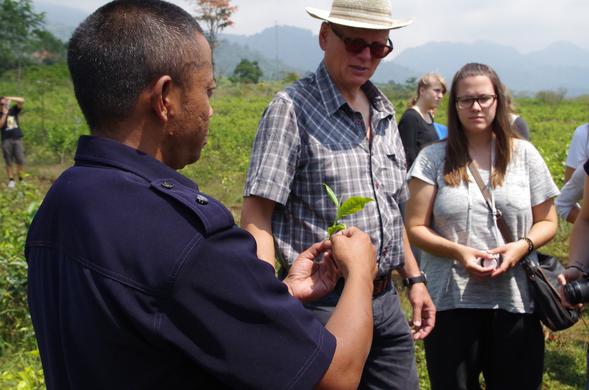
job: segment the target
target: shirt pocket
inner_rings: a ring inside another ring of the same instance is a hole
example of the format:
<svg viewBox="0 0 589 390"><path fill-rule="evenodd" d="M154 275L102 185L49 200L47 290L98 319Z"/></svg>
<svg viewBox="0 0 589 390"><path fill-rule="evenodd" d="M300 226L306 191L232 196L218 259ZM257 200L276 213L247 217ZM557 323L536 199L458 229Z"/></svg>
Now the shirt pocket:
<svg viewBox="0 0 589 390"><path fill-rule="evenodd" d="M307 145L305 156L299 169L296 182L300 183L300 193L302 197L314 198L315 202L327 196L322 183L328 184L334 190L338 197L365 196L370 194L366 187L368 180L368 155L359 144L346 143L342 144L325 144L314 142Z"/></svg>
<svg viewBox="0 0 589 390"><path fill-rule="evenodd" d="M381 155L373 155L373 164L379 164L379 180L387 194L394 196L404 187L406 175L406 161L403 154L399 153L392 145L383 145Z"/></svg>
<svg viewBox="0 0 589 390"><path fill-rule="evenodd" d="M503 187L500 192L502 196L502 201L496 200L497 204L497 207L501 209L501 203L506 206L506 212L517 212L526 211L531 208L530 189L528 180L524 177L511 175L506 175Z"/></svg>

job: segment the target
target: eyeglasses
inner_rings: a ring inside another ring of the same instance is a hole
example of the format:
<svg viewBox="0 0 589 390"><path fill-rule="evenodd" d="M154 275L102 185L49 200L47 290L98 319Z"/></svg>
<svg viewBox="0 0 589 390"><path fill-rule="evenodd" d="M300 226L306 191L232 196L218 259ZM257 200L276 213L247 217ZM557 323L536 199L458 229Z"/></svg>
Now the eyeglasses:
<svg viewBox="0 0 589 390"><path fill-rule="evenodd" d="M367 43L366 41L360 38L352 38L346 37L331 26L331 29L338 38L342 40L345 46L346 51L350 53L357 54L363 51L367 47L369 47L371 55L376 58L380 59L385 57L393 51L393 44L391 40L387 38L388 45L378 42Z"/></svg>
<svg viewBox="0 0 589 390"><path fill-rule="evenodd" d="M471 96L464 96L456 98L456 104L458 109L462 110L471 108L476 101L482 109L489 108L495 101L497 97L496 95L481 95L477 97Z"/></svg>

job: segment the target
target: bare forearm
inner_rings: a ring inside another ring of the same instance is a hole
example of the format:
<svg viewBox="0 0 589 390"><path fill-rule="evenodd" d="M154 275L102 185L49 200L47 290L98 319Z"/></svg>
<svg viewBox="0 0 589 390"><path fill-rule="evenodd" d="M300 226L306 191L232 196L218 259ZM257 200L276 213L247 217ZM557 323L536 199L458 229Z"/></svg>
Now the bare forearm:
<svg viewBox="0 0 589 390"><path fill-rule="evenodd" d="M555 236L557 228L557 223L554 221L541 221L534 224L527 235L533 242L536 248L539 248L547 243ZM519 237L515 237L516 240Z"/></svg>
<svg viewBox="0 0 589 390"><path fill-rule="evenodd" d="M404 278L419 276L420 274L420 270L414 255L412 251L409 239L405 228L403 228L403 233L404 257L404 263L403 267L399 271L400 275Z"/></svg>
<svg viewBox="0 0 589 390"><path fill-rule="evenodd" d="M575 222L571 234L569 254L569 265L577 265L584 269L589 269L589 220L579 217Z"/></svg>
<svg viewBox="0 0 589 390"><path fill-rule="evenodd" d="M563 184L567 184L565 183L569 181L575 170L575 168L567 166L566 165L564 175L564 179Z"/></svg>
<svg viewBox="0 0 589 390"><path fill-rule="evenodd" d="M432 229L426 226L415 226L408 229L408 234L412 244L436 256L454 259L458 259L460 256L459 248L462 246L439 235Z"/></svg>
<svg viewBox="0 0 589 390"><path fill-rule="evenodd" d="M247 230L253 236L256 241L257 247L257 256L262 260L266 261L274 267L275 265L275 253L273 237L271 233L271 230L269 231L254 224L246 224L243 228Z"/></svg>
<svg viewBox="0 0 589 390"><path fill-rule="evenodd" d="M24 98L15 96L6 97L6 99L15 102L18 104L24 104L25 101Z"/></svg>
<svg viewBox="0 0 589 390"><path fill-rule="evenodd" d="M254 197L246 197L244 201L241 218L241 226L249 232L253 236L256 241L257 247L257 256L275 267L275 252L273 235L272 230L272 222L271 222L274 203L266 199Z"/></svg>
<svg viewBox="0 0 589 390"><path fill-rule="evenodd" d="M373 333L372 299L373 283L372 278L368 275L357 277L351 276L346 281L345 286L334 312L325 327L337 338L336 351L329 369L326 373L318 387L322 389L334 388L341 389L347 388L356 389L359 383L366 359L370 350Z"/></svg>
<svg viewBox="0 0 589 390"><path fill-rule="evenodd" d="M580 208L579 207L575 205L576 206L572 207L568 214L566 219L568 223L574 224L580 212Z"/></svg>

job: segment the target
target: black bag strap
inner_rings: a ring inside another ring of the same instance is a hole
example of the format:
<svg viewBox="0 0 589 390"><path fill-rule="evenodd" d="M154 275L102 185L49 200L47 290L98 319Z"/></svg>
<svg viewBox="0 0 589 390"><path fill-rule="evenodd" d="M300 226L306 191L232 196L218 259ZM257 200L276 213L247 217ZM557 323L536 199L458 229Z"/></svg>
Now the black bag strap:
<svg viewBox="0 0 589 390"><path fill-rule="evenodd" d="M468 165L468 167L484 198L488 208L493 213L497 223L497 225L504 239L505 243L508 243L514 241L514 239L509 228L503 219L501 211L493 207L492 197L488 186L485 185L481 177L478 169L478 165L475 161L471 161Z"/></svg>

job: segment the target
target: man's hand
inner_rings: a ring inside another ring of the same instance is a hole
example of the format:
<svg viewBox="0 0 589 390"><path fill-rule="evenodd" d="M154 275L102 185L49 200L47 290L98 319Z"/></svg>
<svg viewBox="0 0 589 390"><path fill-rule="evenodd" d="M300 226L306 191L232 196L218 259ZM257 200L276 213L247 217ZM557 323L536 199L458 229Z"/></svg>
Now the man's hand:
<svg viewBox="0 0 589 390"><path fill-rule="evenodd" d="M330 251L331 247L331 242L326 240L320 243L316 243L299 255L290 268L289 272L283 283L287 285L292 296L302 301L311 301L319 299L333 290L339 277L341 276L334 261ZM321 256L321 261L317 262L313 260Z"/></svg>
<svg viewBox="0 0 589 390"><path fill-rule="evenodd" d="M413 336L415 340L423 339L432 331L435 324L436 309L434 304L424 283L416 283L408 288L407 294L413 310L411 324Z"/></svg>
<svg viewBox="0 0 589 390"><path fill-rule="evenodd" d="M371 241L369 235L354 227L351 227L332 235L330 239L333 245L333 254L343 277L347 280L350 275L367 276L373 281L377 271L376 258L376 252L374 246Z"/></svg>
<svg viewBox="0 0 589 390"><path fill-rule="evenodd" d="M558 281L560 284L560 295L561 301L564 306L568 308L574 308L581 309L584 305L580 304L573 305L567 301L564 292L564 286L569 282L577 280L583 278L585 274L579 268L574 267L572 268L567 268L563 274L558 275Z"/></svg>

